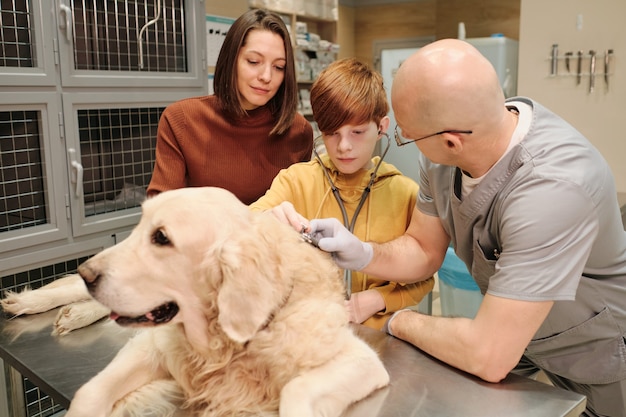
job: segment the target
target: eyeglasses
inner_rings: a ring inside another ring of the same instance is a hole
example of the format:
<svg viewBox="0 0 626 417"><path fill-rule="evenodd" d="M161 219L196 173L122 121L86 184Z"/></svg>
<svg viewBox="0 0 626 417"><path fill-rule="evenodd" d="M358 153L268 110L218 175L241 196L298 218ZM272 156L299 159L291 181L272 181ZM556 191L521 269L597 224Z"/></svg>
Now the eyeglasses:
<svg viewBox="0 0 626 417"><path fill-rule="evenodd" d="M415 142L435 136L448 133L465 134L471 134L474 132L471 130L444 130L415 139L405 139L401 134L400 130L397 125L394 130L394 136L397 146L403 146Z"/></svg>

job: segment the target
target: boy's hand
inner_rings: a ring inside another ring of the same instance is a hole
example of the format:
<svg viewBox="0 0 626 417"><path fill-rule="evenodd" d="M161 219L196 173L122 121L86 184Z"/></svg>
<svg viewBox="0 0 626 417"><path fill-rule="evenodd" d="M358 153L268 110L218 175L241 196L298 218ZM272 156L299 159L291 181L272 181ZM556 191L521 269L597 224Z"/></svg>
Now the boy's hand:
<svg viewBox="0 0 626 417"><path fill-rule="evenodd" d="M368 290L352 293L350 299L345 301L345 305L348 312L350 321L356 323L362 323L378 312L385 309L385 301L379 292L374 289L368 289Z"/></svg>
<svg viewBox="0 0 626 417"><path fill-rule="evenodd" d="M311 221L310 226L310 233L319 238L318 245L320 249L331 253L337 265L342 268L357 271L363 269L373 258L373 247L368 243L361 242L358 238L351 233L335 218L328 218L326 219L316 219Z"/></svg>
<svg viewBox="0 0 626 417"><path fill-rule="evenodd" d="M271 210L274 215L280 222L291 225L296 231L301 232L303 227L308 229L308 220L297 212L294 207L292 203L288 201L285 201L280 204L271 209Z"/></svg>

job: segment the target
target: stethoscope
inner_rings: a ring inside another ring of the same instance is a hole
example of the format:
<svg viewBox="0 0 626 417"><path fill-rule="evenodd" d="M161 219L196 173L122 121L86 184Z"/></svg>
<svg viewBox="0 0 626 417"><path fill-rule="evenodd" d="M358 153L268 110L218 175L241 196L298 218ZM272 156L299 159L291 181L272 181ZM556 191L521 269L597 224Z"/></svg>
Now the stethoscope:
<svg viewBox="0 0 626 417"><path fill-rule="evenodd" d="M341 210L344 226L353 234L357 218L366 200L370 193L372 185L376 179L377 172L384 158L390 147L390 138L386 132L378 132L387 138L387 144L385 149L374 169L370 175L370 179L362 194L358 205L351 220L349 219L338 189L332 180L329 172L323 163L319 154L316 148L316 143L322 136L315 139L313 146L313 150L316 159L321 166L324 174L330 186L332 192ZM346 295L346 299L349 300L351 296L352 274L351 270L346 269L344 272L344 280Z"/></svg>

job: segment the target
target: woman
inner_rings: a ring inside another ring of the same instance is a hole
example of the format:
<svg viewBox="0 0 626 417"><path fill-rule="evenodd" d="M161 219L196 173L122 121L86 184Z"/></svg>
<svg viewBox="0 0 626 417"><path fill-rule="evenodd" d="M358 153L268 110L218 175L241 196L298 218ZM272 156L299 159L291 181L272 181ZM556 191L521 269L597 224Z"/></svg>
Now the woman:
<svg viewBox="0 0 626 417"><path fill-rule="evenodd" d="M147 192L149 197L166 190L192 186L215 186L231 190L244 204L250 204L263 195L279 170L297 162L310 160L312 149L312 127L304 117L297 113L297 84L292 46L286 26L278 14L255 8L245 13L234 22L226 36L217 61L214 77L214 95L184 99L168 106L162 114L157 132L156 163Z"/></svg>

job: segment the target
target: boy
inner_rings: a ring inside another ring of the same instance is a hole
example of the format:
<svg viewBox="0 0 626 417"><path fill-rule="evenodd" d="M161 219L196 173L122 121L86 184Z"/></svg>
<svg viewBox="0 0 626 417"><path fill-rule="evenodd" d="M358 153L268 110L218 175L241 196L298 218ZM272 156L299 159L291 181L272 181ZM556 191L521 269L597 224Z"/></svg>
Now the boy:
<svg viewBox="0 0 626 417"><path fill-rule="evenodd" d="M315 120L321 132L326 151L309 162L295 164L279 172L266 194L250 206L253 210L271 210L281 220L299 230L307 226L310 218L337 217L357 236L364 240L382 242L388 241L403 234L408 226L416 201L418 186L413 180L404 176L393 166L382 161L381 157L372 157L377 143L383 136L389 139L386 133L391 119L387 116L389 108L381 75L355 59L351 58L334 62L321 73L311 88L311 103ZM431 291L434 284L433 278L412 284L398 284L353 271L350 288L346 289L350 296L346 303L352 321L377 329L381 328L389 316L395 311L418 304L423 297Z"/></svg>

